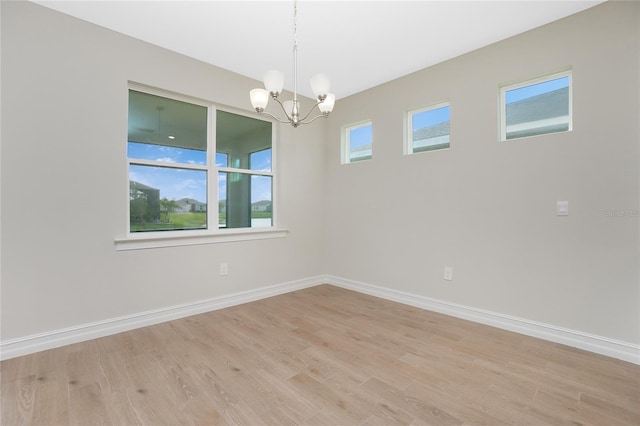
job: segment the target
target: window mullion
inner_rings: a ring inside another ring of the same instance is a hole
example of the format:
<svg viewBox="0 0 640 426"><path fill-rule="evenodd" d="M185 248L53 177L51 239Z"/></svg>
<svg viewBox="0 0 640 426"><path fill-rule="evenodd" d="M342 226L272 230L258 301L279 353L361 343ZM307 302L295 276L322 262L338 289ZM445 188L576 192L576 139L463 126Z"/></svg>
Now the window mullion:
<svg viewBox="0 0 640 426"><path fill-rule="evenodd" d="M216 109L213 105L208 107L208 118L207 153L207 206L207 228L210 230L217 230L219 227L219 219L218 173L215 160L216 156Z"/></svg>
<svg viewBox="0 0 640 426"><path fill-rule="evenodd" d="M257 175L273 177L274 175L272 171L260 171L256 170L244 169L224 167L217 168L218 173L219 172L234 173L239 173L253 175Z"/></svg>
<svg viewBox="0 0 640 426"><path fill-rule="evenodd" d="M129 159L129 165L138 165L160 167L182 169L200 170L207 171L207 165L202 165L183 163L174 163L170 162L149 160L141 159Z"/></svg>

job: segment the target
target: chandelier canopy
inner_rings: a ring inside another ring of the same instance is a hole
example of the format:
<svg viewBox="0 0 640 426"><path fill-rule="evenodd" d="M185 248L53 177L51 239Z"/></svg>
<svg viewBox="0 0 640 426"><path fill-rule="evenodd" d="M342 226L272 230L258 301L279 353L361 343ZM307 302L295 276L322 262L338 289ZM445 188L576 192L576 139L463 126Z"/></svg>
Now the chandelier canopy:
<svg viewBox="0 0 640 426"><path fill-rule="evenodd" d="M294 18L293 45L294 67L294 84L293 99L282 102L279 98L284 86L284 75L281 71L272 70L265 72L263 78L265 89L257 88L250 91L250 97L252 105L256 112L262 114L266 114L278 121L284 123L290 123L294 128L302 124L307 124L315 120L320 117L327 117L333 109L335 102L335 94L329 93L330 87L330 79L324 74L316 74L310 80L311 87L317 100L305 116L300 117L299 104L297 93L297 0L294 0ZM284 113L286 118L280 118L264 110L266 109L270 97L275 100L280 106ZM320 110L320 114L308 120L307 120L316 107Z"/></svg>

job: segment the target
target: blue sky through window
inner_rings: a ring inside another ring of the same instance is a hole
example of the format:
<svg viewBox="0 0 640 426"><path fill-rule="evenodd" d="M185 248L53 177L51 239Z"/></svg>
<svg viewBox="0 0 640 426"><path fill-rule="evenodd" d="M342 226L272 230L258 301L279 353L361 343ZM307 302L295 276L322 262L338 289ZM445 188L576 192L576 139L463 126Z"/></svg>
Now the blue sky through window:
<svg viewBox="0 0 640 426"><path fill-rule="evenodd" d="M228 154L219 152L216 153L215 162L217 167L228 167Z"/></svg>
<svg viewBox="0 0 640 426"><path fill-rule="evenodd" d="M175 168L169 167L161 167L141 165L130 165L129 172L129 179L160 190L160 198L164 198L178 200L184 198L190 198L205 203L207 202L207 192L206 187L207 171Z"/></svg>
<svg viewBox="0 0 640 426"><path fill-rule="evenodd" d="M442 123L450 121L450 105L445 106L413 114L412 117L412 130L416 130Z"/></svg>
<svg viewBox="0 0 640 426"><path fill-rule="evenodd" d="M372 125L368 123L368 125L360 127L355 128L350 130L349 139L349 146L351 150L360 146L372 143Z"/></svg>
<svg viewBox="0 0 640 426"><path fill-rule="evenodd" d="M252 175L251 178L251 186L252 190L251 199L251 203L255 203L261 201L272 201L272 178L269 176Z"/></svg>
<svg viewBox="0 0 640 426"><path fill-rule="evenodd" d="M269 176L259 176L257 175L241 174L246 177L251 177L251 204L260 201L272 201L272 178ZM228 172L220 172L218 175L218 196L219 200L227 200L227 179L234 173Z"/></svg>
<svg viewBox="0 0 640 426"><path fill-rule="evenodd" d="M538 83L519 88L505 91L505 100L507 104L515 102L545 93L564 88L569 86L569 76L565 76L559 78Z"/></svg>
<svg viewBox="0 0 640 426"><path fill-rule="evenodd" d="M272 151L271 148L259 151L250 154L250 169L256 171L271 171L271 157Z"/></svg>
<svg viewBox="0 0 640 426"><path fill-rule="evenodd" d="M128 142L128 158L141 159L174 163L206 165L206 151L175 147L150 144L132 142Z"/></svg>
<svg viewBox="0 0 640 426"><path fill-rule="evenodd" d="M207 202L206 177L206 172L202 171L167 167L155 167L139 165L130 165L129 179L160 190L160 197L177 200L184 198L191 198L201 202ZM173 164L191 164L206 165L206 152L197 150L148 144L128 142L128 157L136 159L141 159L165 162ZM251 196L253 201L271 200L271 179L256 179L252 181ZM251 154L251 170L271 171L271 148ZM221 172L219 184L220 198L224 199L226 195L226 174ZM216 153L216 167L227 167L228 156L224 153Z"/></svg>

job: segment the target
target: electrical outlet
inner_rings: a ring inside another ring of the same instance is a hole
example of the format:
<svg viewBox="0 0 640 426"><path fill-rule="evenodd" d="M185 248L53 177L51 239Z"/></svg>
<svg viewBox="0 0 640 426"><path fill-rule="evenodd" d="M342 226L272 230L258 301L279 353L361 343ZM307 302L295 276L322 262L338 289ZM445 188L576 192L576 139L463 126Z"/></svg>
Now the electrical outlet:
<svg viewBox="0 0 640 426"><path fill-rule="evenodd" d="M222 263L220 263L220 275L222 276L226 276L228 273L228 263L224 262Z"/></svg>
<svg viewBox="0 0 640 426"><path fill-rule="evenodd" d="M453 268L449 266L446 266L444 269L444 280L451 281L452 281L453 277Z"/></svg>

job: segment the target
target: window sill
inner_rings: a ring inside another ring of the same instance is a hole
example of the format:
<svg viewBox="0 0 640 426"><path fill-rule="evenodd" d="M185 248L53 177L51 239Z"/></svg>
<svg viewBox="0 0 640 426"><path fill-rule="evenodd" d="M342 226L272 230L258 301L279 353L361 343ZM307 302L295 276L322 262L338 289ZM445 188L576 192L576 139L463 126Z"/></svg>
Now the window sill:
<svg viewBox="0 0 640 426"><path fill-rule="evenodd" d="M132 234L124 238L116 238L114 242L116 251L160 248L192 245L211 244L266 239L281 238L286 236L289 231L285 229L265 228L245 228L241 229L230 229L218 230L215 234L210 232L204 233L196 231L192 233L188 231L172 232L171 231L150 233Z"/></svg>

